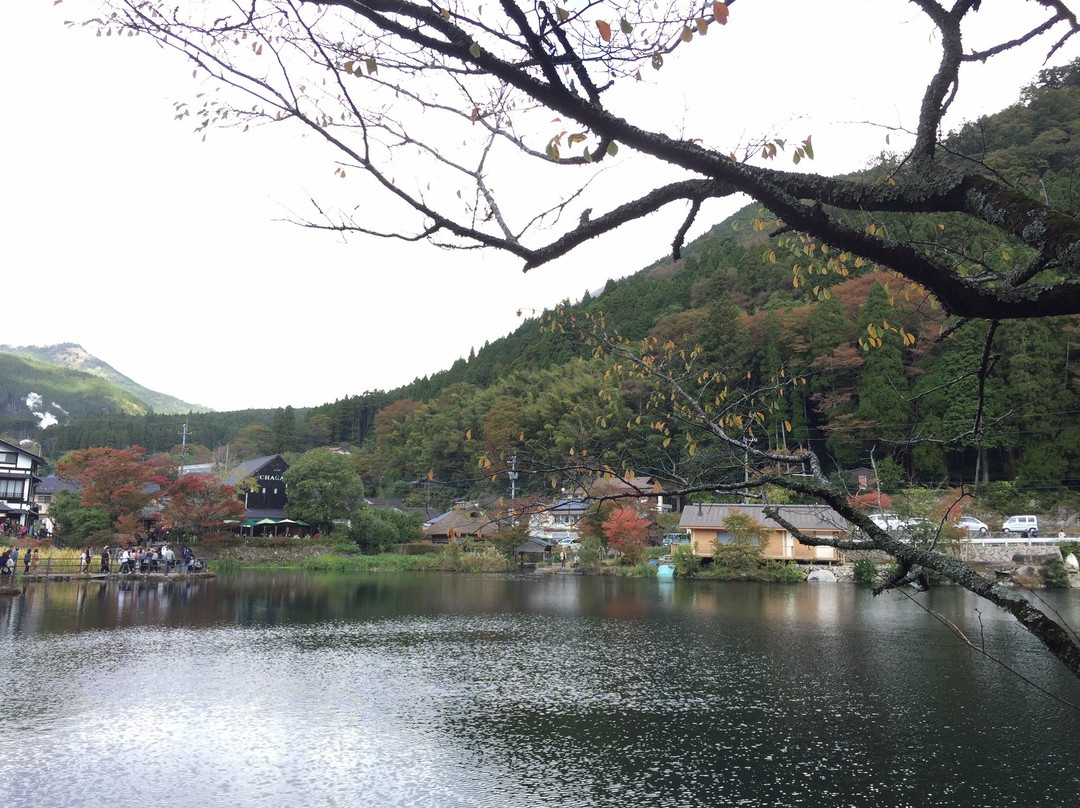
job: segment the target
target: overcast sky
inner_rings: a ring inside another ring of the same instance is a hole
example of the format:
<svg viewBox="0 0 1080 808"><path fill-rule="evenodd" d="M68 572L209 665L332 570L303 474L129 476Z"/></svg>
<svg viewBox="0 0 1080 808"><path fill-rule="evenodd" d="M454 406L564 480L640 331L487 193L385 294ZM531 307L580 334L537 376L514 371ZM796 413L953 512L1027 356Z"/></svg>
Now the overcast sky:
<svg viewBox="0 0 1080 808"><path fill-rule="evenodd" d="M0 344L33 345L74 342L146 387L217 409L315 405L368 390L389 389L440 370L519 326L518 310L538 311L633 272L665 254L684 211L677 209L595 243L552 265L523 275L519 259L497 253L448 253L434 248L308 231L282 220L309 213L308 198L333 175L334 156L314 142L274 127L246 133L213 131L204 143L189 121L173 121L173 103L193 96L191 68L141 40L95 38L90 29L63 25L97 13L90 0L21 0L8 8L0 35L0 61L6 88L0 261L7 312L0 323ZM826 4L792 0L743 0L733 7L728 27L686 49L687 56L625 89L644 111L735 149L745 138L763 133L799 140L812 133L817 157L811 168L831 174L861 167L886 147L884 130L861 123L913 128L921 90L935 67L936 50L914 7L902 0L838 0ZM966 71L950 125L1010 105L1043 64L1027 55ZM998 0L983 5L1016 9L1001 16L1015 34L1031 2ZM738 207L733 201L707 210L692 238ZM1059 65L1079 55L1074 43L1051 62ZM622 150L622 170L632 170L633 155ZM906 142L893 132L892 148Z"/></svg>

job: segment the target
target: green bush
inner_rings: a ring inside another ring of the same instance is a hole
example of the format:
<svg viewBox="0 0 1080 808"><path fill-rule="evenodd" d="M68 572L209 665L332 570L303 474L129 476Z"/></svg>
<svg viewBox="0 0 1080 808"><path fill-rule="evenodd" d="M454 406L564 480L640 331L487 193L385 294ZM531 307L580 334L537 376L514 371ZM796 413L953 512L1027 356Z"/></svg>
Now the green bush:
<svg viewBox="0 0 1080 808"><path fill-rule="evenodd" d="M438 553L441 546L431 542L407 542L401 548L402 553L406 555L420 555Z"/></svg>
<svg viewBox="0 0 1080 808"><path fill-rule="evenodd" d="M624 574L637 578L653 578L657 577L658 571L658 566L645 563L640 563L627 569Z"/></svg>
<svg viewBox="0 0 1080 808"><path fill-rule="evenodd" d="M779 583L800 583L806 581L806 576L803 570L798 564L788 561L769 561L761 568L767 581Z"/></svg>
<svg viewBox="0 0 1080 808"><path fill-rule="evenodd" d="M1080 542L1074 541L1064 541L1057 544L1059 548L1063 558L1068 556L1070 553L1075 555L1080 560Z"/></svg>
<svg viewBox="0 0 1080 808"><path fill-rule="evenodd" d="M859 582L864 583L869 583L874 581L877 576L877 566L875 562L869 558L860 558L855 560L854 565L854 579Z"/></svg>
<svg viewBox="0 0 1080 808"><path fill-rule="evenodd" d="M680 545L673 548L671 553L676 575L680 577L694 577L699 574L702 566L702 562L700 557L693 554L688 545Z"/></svg>
<svg viewBox="0 0 1080 808"><path fill-rule="evenodd" d="M1051 588L1069 588L1069 576L1063 560L1059 557L1049 559L1041 568L1040 571L1044 586Z"/></svg>

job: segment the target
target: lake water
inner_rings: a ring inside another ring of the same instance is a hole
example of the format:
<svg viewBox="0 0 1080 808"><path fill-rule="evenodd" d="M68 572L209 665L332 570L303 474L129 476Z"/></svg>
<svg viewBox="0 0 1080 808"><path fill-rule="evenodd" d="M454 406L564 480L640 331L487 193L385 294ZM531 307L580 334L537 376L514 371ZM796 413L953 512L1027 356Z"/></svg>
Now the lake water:
<svg viewBox="0 0 1080 808"><path fill-rule="evenodd" d="M1054 693L1080 703L1078 683L1008 618L957 588L936 588L913 602L897 594L873 598L865 588L846 584L765 585L586 577L393 574L350 577L255 571L211 580L163 583L127 582L30 585L22 596L0 599L0 737L4 774L0 803L11 806L465 806L509 808L668 806L1076 806L1080 792L1080 714L967 649L919 604L937 613ZM1047 595L1073 626L1080 625L1080 591Z"/></svg>

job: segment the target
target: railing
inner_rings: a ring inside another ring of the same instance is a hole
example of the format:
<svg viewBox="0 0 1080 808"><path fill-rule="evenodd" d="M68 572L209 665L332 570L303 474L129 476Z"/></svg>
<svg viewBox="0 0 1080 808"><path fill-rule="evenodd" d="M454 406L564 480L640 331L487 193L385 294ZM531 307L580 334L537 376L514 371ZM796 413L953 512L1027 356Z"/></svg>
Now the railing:
<svg viewBox="0 0 1080 808"><path fill-rule="evenodd" d="M27 568L20 554L14 571L17 576L27 575L48 577L74 575L128 575L141 576L165 574L165 562L161 560L144 564L128 570L121 570L121 562L110 558L108 570L102 570L100 557L95 557L89 565L81 565L77 558L73 560L47 557L39 559L37 565ZM188 574L183 561L176 561L170 567L169 574ZM10 581L12 576L3 575L1 580ZM205 565L200 569L190 570L194 572L206 571Z"/></svg>
<svg viewBox="0 0 1080 808"><path fill-rule="evenodd" d="M964 540L975 545L1037 545L1054 544L1066 541L1077 541L1076 537L1031 537L1025 538L1017 534L1008 534L1010 535L974 537Z"/></svg>

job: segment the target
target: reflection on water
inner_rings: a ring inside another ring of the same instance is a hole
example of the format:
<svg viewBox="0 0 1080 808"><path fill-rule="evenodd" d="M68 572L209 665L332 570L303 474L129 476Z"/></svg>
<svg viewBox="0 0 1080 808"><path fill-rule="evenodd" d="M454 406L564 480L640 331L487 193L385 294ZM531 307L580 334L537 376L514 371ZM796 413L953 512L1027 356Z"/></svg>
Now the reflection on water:
<svg viewBox="0 0 1080 808"><path fill-rule="evenodd" d="M124 582L33 585L20 597L0 600L1 749L6 750L7 805L128 805L499 806L714 806L1075 804L1080 717L967 650L920 606L894 595L875 599L863 588L844 585L769 586L604 578L441 575L312 576L293 572L250 572L227 578L181 583ZM920 595L921 602L1056 692L1078 699L1076 684L1010 620L951 587ZM1054 593L1056 608L1080 625L1080 592Z"/></svg>

